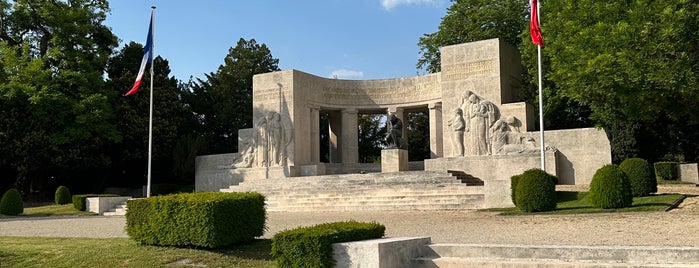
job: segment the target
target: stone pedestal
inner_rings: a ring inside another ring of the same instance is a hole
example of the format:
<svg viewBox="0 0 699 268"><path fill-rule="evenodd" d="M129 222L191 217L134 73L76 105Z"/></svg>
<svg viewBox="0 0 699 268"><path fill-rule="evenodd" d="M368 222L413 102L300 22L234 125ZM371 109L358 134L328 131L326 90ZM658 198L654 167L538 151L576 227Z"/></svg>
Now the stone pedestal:
<svg viewBox="0 0 699 268"><path fill-rule="evenodd" d="M384 173L391 172L408 171L408 151L403 149L387 149L381 151L381 172Z"/></svg>

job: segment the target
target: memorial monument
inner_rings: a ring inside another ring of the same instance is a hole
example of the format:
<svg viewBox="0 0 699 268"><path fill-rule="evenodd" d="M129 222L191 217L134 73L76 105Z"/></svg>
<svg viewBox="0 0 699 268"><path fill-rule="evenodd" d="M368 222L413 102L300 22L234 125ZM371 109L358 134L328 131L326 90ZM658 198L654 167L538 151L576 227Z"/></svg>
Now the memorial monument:
<svg viewBox="0 0 699 268"><path fill-rule="evenodd" d="M523 70L517 50L498 39L492 39L444 47L441 51L442 72L414 77L374 80L346 80L325 78L294 70L288 70L256 75L253 79L253 128L239 131L239 153L197 157L196 191L215 191L243 181L270 178L283 178L331 174L358 173L367 169L362 163L358 163L358 114L387 112L387 121L390 130L387 134L388 149L405 151L404 138L407 112L422 111L429 113L429 135L431 158L424 161L424 170L464 172L484 180L486 187L509 192L509 180L512 175L540 166L539 135L534 129L535 109L529 104L519 101L520 79ZM545 131L547 172L557 175L561 184L588 184L597 168L611 162L610 145L603 130L589 128L551 131ZM319 114L327 114L329 119L330 163L320 163ZM404 171L405 167L391 168L391 172Z"/></svg>

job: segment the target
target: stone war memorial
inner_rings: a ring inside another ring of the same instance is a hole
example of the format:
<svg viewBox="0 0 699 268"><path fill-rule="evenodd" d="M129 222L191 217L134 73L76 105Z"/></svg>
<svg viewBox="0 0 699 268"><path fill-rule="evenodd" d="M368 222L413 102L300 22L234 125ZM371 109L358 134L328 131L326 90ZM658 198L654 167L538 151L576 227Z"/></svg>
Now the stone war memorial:
<svg viewBox="0 0 699 268"><path fill-rule="evenodd" d="M420 76L375 80L348 80L325 78L294 70L288 70L256 75L253 79L253 128L239 130L239 153L199 156L196 160L195 191L256 191L267 195L268 210L412 210L472 209L513 206L510 195L510 177L540 166L539 132L533 130L537 115L533 105L519 101L520 76L523 71L517 51L499 38L443 47L441 51L442 72ZM588 184L597 169L611 162L610 144L603 130L591 128L545 131L545 150L546 172L558 176L560 184ZM381 164L358 163L358 114L386 114L388 146L381 152ZM410 144L406 144L407 113L424 112L429 115L429 137L430 159L418 162L407 162ZM329 162L321 162L320 130L320 114L327 115L329 123Z"/></svg>

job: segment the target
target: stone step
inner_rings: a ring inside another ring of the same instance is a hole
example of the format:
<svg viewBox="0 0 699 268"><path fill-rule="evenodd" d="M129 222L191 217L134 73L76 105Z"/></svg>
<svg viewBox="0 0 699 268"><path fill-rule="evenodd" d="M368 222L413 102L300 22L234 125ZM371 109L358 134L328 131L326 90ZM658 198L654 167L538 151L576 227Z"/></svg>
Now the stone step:
<svg viewBox="0 0 699 268"><path fill-rule="evenodd" d="M103 216L125 216L126 214L127 207L127 203L125 202L115 206L115 207L107 211L102 213Z"/></svg>
<svg viewBox="0 0 699 268"><path fill-rule="evenodd" d="M267 206L298 205L298 206L305 205L311 206L316 205L322 206L327 205L341 204L344 205L368 205L372 204L391 205L399 205L404 204L411 205L420 203L429 204L464 204L482 201L484 197L481 195L469 195L471 196L455 197L447 197L421 198L410 197L400 198L384 198L380 197L374 198L361 198L349 199L329 197L330 198L318 198L296 199L279 199L266 201Z"/></svg>
<svg viewBox="0 0 699 268"><path fill-rule="evenodd" d="M530 260L518 259L494 259L472 258L452 258L422 259L418 258L413 261L413 267L418 268L462 268L466 267L473 268L490 268L494 267L503 268L610 268L614 267L653 268L694 268L699 267L699 264L650 264L628 263L603 262L591 261L575 261L571 262L552 259L534 259Z"/></svg>
<svg viewBox="0 0 699 268"><path fill-rule="evenodd" d="M343 180L337 179L333 180L327 179L300 180L292 179L260 180L254 180L243 182L231 187L240 187L244 188L250 186L271 188L278 189L291 189L308 188L331 187L342 186L353 187L377 185L394 185L417 184L428 185L437 184L456 185L463 184L462 182L453 177L432 177L426 178L404 177L399 178L381 179L382 180L368 178L361 180Z"/></svg>
<svg viewBox="0 0 699 268"><path fill-rule="evenodd" d="M484 186L469 186L447 172L412 171L409 172L336 175L305 177L297 177L278 179L250 180L221 190L223 192L258 192L266 196L266 206L268 211L325 211L400 210L462 210L483 208L484 200Z"/></svg>
<svg viewBox="0 0 699 268"><path fill-rule="evenodd" d="M699 267L699 248L687 247L655 247L633 246L576 246L554 245L485 245L463 244L433 244L426 246L423 250L422 256L414 261L415 267L553 267Z"/></svg>
<svg viewBox="0 0 699 268"><path fill-rule="evenodd" d="M256 189L283 190L318 189L335 189L339 188L346 189L369 189L378 186L389 188L414 187L430 187L434 188L439 187L462 186L469 186L457 180L449 179L450 180L436 181L410 181L378 182L366 182L360 183L344 181L327 182L319 183L308 182L308 183L286 183L282 181L274 184L262 183L241 183L241 184L228 187L228 189L239 190Z"/></svg>
<svg viewBox="0 0 699 268"><path fill-rule="evenodd" d="M268 207L266 211L285 212L334 212L357 211L436 211L459 210L468 210L477 209L483 207L476 207L476 205L452 204L411 204L389 205L380 204L362 205L329 205L312 206L290 206Z"/></svg>
<svg viewBox="0 0 699 268"><path fill-rule="evenodd" d="M364 189L317 189L305 191L270 191L266 189L261 189L254 191L265 195L271 198L279 197L294 198L319 197L335 196L342 197L373 196L377 195L386 196L403 196L412 195L416 196L447 195L458 195L483 194L484 190L483 187L439 187L427 189L421 188L370 188ZM234 190L224 189L223 192L231 192Z"/></svg>
<svg viewBox="0 0 699 268"><path fill-rule="evenodd" d="M459 199L477 196L483 197L482 193L433 193L404 193L375 194L369 193L356 195L352 194L342 195L328 194L330 195L320 194L302 194L304 193L289 195L270 195L266 197L266 201L293 200L302 200L311 199L316 200L321 199L331 201L343 201L364 200L369 201L374 200L378 201L389 200L420 200L443 199Z"/></svg>

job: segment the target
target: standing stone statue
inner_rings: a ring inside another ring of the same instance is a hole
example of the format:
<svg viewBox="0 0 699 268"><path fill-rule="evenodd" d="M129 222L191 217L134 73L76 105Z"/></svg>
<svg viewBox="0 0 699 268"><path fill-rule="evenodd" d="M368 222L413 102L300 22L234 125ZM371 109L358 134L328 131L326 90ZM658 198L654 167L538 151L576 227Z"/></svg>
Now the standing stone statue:
<svg viewBox="0 0 699 268"><path fill-rule="evenodd" d="M270 167L283 165L285 160L286 154L285 150L288 143L285 138L283 124L280 113L270 111L256 123L254 135L254 167Z"/></svg>
<svg viewBox="0 0 699 268"><path fill-rule="evenodd" d="M387 126L387 130L386 141L388 149L396 149L403 148L402 135L402 121L393 114L395 113L389 112L387 118L386 124Z"/></svg>
<svg viewBox="0 0 699 268"><path fill-rule="evenodd" d="M465 151L464 144L464 132L466 128L466 123L463 117L463 112L459 107L454 110L454 117L448 121L448 125L453 132L451 139L452 151L454 156L464 156Z"/></svg>
<svg viewBox="0 0 699 268"><path fill-rule="evenodd" d="M468 107L466 119L468 127L466 130L469 134L470 155L486 155L490 154L489 137L488 133L491 126L499 117L499 112L496 106L492 103L481 98L474 94L470 94L468 98Z"/></svg>
<svg viewBox="0 0 699 268"><path fill-rule="evenodd" d="M268 134L269 136L269 150L268 148L269 156L269 166L276 166L281 165L282 145L283 145L282 132L281 119L279 113L273 112L269 112L266 117L268 124L267 126L269 130Z"/></svg>
<svg viewBox="0 0 699 268"><path fill-rule="evenodd" d="M262 117L255 125L254 143L255 151L255 158L254 156L255 163L254 167L267 167L269 162L268 145L268 140L269 134L268 123L266 117Z"/></svg>

